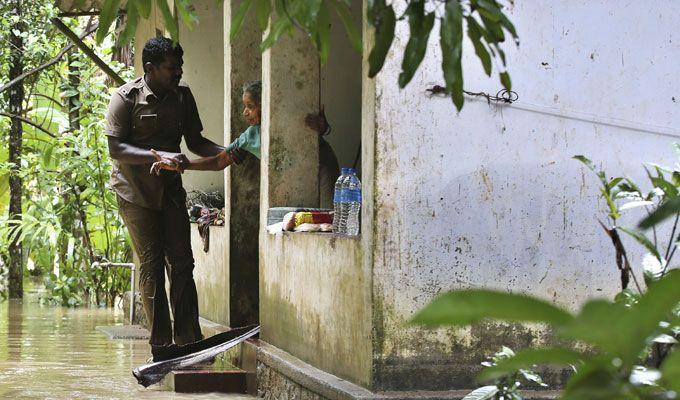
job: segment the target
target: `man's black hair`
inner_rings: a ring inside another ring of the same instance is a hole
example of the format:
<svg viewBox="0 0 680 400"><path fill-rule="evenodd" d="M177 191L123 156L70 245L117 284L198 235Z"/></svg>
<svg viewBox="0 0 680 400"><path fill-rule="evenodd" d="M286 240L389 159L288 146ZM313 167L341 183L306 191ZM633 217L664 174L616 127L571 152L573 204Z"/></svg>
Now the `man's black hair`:
<svg viewBox="0 0 680 400"><path fill-rule="evenodd" d="M164 60L166 55L173 55L180 59L184 53L180 43L174 44L171 39L164 37L155 37L150 39L145 43L142 54L142 61L144 66L148 62L149 62L158 67Z"/></svg>

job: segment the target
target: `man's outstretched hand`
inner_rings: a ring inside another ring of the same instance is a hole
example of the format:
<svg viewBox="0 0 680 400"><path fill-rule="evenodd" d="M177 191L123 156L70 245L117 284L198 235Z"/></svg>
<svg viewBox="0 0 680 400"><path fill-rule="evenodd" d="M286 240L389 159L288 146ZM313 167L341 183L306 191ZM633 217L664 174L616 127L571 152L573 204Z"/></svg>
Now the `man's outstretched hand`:
<svg viewBox="0 0 680 400"><path fill-rule="evenodd" d="M318 114L308 114L305 118L305 122L306 126L315 131L321 135L327 134L329 130L329 125L326 118L324 106L322 106Z"/></svg>
<svg viewBox="0 0 680 400"><path fill-rule="evenodd" d="M151 175L160 175L160 170L167 170L176 171L182 174L189 164L188 158L183 153L172 153L157 151L151 148L151 152L157 160L152 165L150 171Z"/></svg>

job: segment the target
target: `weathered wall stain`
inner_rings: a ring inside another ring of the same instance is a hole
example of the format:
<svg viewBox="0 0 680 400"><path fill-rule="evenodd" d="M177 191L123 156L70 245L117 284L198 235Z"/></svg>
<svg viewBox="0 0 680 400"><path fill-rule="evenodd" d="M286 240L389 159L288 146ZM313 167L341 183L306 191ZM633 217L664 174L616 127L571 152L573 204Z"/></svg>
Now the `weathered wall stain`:
<svg viewBox="0 0 680 400"><path fill-rule="evenodd" d="M594 4L583 0L569 3L551 3L539 9L527 3L515 2L510 16L520 31L523 47L507 49L514 88L521 95L517 106L501 107L467 99L463 112L456 114L449 98L428 98L422 91L434 82L440 82L440 58L433 34L430 50L410 85L400 90L396 86L403 51L408 24L398 24L391 54L375 81L375 222L376 226L373 271L374 386L382 390L470 387L479 362L503 345L521 347L549 342L550 334L531 327L486 325L466 331L426 330L404 325L409 318L438 294L458 288L483 287L535 295L574 310L591 297L613 297L619 287L610 247L595 218L603 216L604 204L599 200L596 179L571 157L580 153L602 162L607 171L642 179L641 162L669 160L671 137L654 134L653 125L671 129L679 117L671 102L658 101L678 93L677 66L663 55L673 50L668 42L652 49L644 43L659 37L658 10L669 27L680 20L666 12L673 4L669 2L633 6L611 13L613 4ZM500 88L497 79L485 79L472 52L464 56L465 87L494 93ZM639 121L652 131L635 130L602 121ZM632 36L631 42L612 47L610 42L619 35ZM664 28L663 35L680 40L671 28ZM559 384L562 375L558 370L550 379ZM639 87L656 88L648 93L640 93ZM615 29L601 29L608 20ZM617 92L603 101L602 93ZM636 20L635 27L620 21Z"/></svg>
<svg viewBox="0 0 680 400"><path fill-rule="evenodd" d="M359 241L348 238L331 239L328 235L308 234L262 234L261 239L267 251L259 254L263 261L260 288L262 339L319 368L364 386L370 386L371 350L370 293L363 266Z"/></svg>

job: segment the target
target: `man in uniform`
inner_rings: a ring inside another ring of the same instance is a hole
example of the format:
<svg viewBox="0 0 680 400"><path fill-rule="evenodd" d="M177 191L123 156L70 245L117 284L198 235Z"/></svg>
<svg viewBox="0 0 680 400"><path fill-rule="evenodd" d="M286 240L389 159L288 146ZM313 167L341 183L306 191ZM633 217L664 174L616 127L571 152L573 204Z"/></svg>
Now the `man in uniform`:
<svg viewBox="0 0 680 400"><path fill-rule="evenodd" d="M151 328L150 342L155 358L172 343L182 345L202 339L198 318L197 292L193 276L194 261L190 241L190 225L185 203L186 193L183 188L180 174L189 161L180 151L180 143L183 136L189 151L204 157L217 155L225 149L201 135L203 129L194 98L188 86L179 80L182 76L183 52L181 46L164 37L151 38L145 45L142 54L144 75L120 87L112 96L108 110L106 132L113 167L111 185L117 196L119 209L140 260L140 287L144 309ZM159 176L150 174L150 166L158 159L152 149L165 161L175 164L179 171L164 171ZM166 264L170 280L170 303L174 317L174 333L164 283ZM241 155L231 152L228 165L239 159Z"/></svg>

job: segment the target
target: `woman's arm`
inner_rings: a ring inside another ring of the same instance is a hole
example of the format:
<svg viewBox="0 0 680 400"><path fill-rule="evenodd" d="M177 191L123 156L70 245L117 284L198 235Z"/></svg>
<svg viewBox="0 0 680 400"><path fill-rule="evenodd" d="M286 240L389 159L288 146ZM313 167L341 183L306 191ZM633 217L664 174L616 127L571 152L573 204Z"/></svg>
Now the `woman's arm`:
<svg viewBox="0 0 680 400"><path fill-rule="evenodd" d="M224 169L228 166L234 163L239 163L243 158L243 151L239 149L235 149L229 152L225 150L214 156L198 158L199 159L189 160L188 164L182 166L184 170L219 171ZM156 157L157 161L152 165L150 174L160 175L160 171L164 169L167 170L180 171L180 166L152 150L152 152Z"/></svg>

